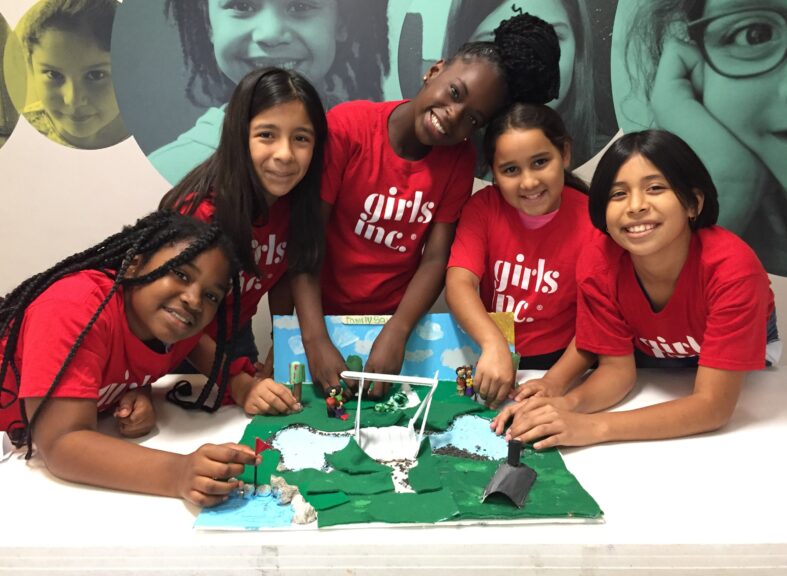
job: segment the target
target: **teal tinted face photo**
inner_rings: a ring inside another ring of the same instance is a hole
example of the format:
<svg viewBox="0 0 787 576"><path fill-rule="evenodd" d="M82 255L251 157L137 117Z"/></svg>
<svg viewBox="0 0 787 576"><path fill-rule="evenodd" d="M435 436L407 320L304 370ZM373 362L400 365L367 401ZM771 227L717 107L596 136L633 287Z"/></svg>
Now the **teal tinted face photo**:
<svg viewBox="0 0 787 576"><path fill-rule="evenodd" d="M669 130L684 139L697 153L707 167L719 191L719 224L742 237L755 251L767 270L773 274L787 275L787 131L787 0L699 0L642 0L620 5L616 19L613 46L613 91L618 121L625 132L651 127Z"/></svg>
<svg viewBox="0 0 787 576"><path fill-rule="evenodd" d="M689 25L689 32L704 56L704 83L702 89L703 101L711 114L722 121L768 168L783 186L787 185L787 86L787 71L784 66L787 53L787 2L780 0L758 2L750 8L729 9L730 1L708 0L701 19Z"/></svg>
<svg viewBox="0 0 787 576"><path fill-rule="evenodd" d="M337 39L342 40L346 33L339 20L337 0L311 0L307 2L288 0L208 0L208 16L210 24L210 36L218 68L235 84L247 73L260 68L272 66L295 70L317 84L323 81L334 62Z"/></svg>

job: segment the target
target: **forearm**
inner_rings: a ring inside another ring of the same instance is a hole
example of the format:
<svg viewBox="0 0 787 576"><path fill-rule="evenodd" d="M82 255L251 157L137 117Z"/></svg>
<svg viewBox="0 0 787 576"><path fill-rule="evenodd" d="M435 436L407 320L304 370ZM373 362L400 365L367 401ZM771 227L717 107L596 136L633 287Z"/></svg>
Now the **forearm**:
<svg viewBox="0 0 787 576"><path fill-rule="evenodd" d="M719 409L712 400L693 395L642 408L628 411L599 413L591 416L598 419L602 437L601 442L633 440L651 440L683 437L719 429L727 423L730 415Z"/></svg>
<svg viewBox="0 0 787 576"><path fill-rule="evenodd" d="M452 268L448 272L448 277L446 283L446 301L452 314L458 323L482 349L498 346L508 346L505 338L497 326L490 317L473 283L461 277L471 273L463 269L459 270Z"/></svg>
<svg viewBox="0 0 787 576"><path fill-rule="evenodd" d="M565 351L560 358L545 374L544 379L560 383L563 387L564 391L568 389L572 383L589 369L597 359L596 355L586 351L577 349L574 338L573 337Z"/></svg>
<svg viewBox="0 0 787 576"><path fill-rule="evenodd" d="M399 332L409 334L423 315L430 309L440 294L444 286L446 259L431 258L422 260L416 272L410 282L396 310L386 326L396 327Z"/></svg>
<svg viewBox="0 0 787 576"><path fill-rule="evenodd" d="M179 497L177 486L177 473L185 456L143 447L136 444L102 434L93 430L76 430L55 439L46 449L39 448L39 452L47 467L55 476L69 481L107 488L164 496Z"/></svg>
<svg viewBox="0 0 787 576"><path fill-rule="evenodd" d="M197 345L189 354L189 361L204 375L209 376L215 361L216 343L208 334L203 334ZM254 379L248 374L244 372L239 373L229 379L229 386L231 397L238 404L242 406L249 391L252 387L254 383Z"/></svg>
<svg viewBox="0 0 787 576"><path fill-rule="evenodd" d="M290 280L292 291L292 296L300 327L302 339L305 345L323 339L328 339L327 329L325 325L324 316L321 300L321 293L318 275L306 273L294 275Z"/></svg>
<svg viewBox="0 0 787 576"><path fill-rule="evenodd" d="M576 412L592 413L612 407L623 399L632 389L636 381L636 371L633 356L619 357L601 356L599 360L599 366L587 379L565 395L566 402L570 409Z"/></svg>

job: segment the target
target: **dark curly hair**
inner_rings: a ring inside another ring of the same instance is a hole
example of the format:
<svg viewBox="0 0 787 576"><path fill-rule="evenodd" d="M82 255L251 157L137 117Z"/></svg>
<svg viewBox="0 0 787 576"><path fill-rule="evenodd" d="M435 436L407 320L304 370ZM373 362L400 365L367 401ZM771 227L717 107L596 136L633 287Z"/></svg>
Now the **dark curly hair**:
<svg viewBox="0 0 787 576"><path fill-rule="evenodd" d="M525 13L505 20L494 30L494 42L469 42L462 45L458 50L446 63L448 64L457 59L483 58L491 63L505 80L508 88L508 101L513 102L525 102L537 104L544 104L558 97L560 85L560 73L559 69L560 51L559 40L552 26L538 17Z"/></svg>

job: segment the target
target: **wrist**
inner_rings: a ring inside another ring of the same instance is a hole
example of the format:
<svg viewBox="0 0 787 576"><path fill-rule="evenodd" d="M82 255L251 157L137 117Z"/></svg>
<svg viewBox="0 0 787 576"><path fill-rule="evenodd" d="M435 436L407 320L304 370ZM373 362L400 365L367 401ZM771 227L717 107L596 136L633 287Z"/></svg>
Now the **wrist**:
<svg viewBox="0 0 787 576"><path fill-rule="evenodd" d="M254 380L256 370L250 359L246 356L237 358L230 363L229 372L229 381L222 403L227 404L232 400L237 404L242 405Z"/></svg>

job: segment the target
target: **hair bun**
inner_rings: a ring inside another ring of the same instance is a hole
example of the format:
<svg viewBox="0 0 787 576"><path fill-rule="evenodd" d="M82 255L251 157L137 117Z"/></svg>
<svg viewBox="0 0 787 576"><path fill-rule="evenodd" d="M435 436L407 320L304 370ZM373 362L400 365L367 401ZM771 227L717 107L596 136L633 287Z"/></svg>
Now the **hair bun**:
<svg viewBox="0 0 787 576"><path fill-rule="evenodd" d="M502 21L494 31L495 41L507 76L511 101L544 104L558 97L560 86L560 72L559 67L560 47L556 32L552 26L543 20L528 13L524 13Z"/></svg>

